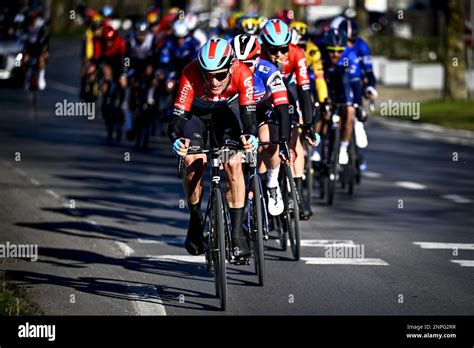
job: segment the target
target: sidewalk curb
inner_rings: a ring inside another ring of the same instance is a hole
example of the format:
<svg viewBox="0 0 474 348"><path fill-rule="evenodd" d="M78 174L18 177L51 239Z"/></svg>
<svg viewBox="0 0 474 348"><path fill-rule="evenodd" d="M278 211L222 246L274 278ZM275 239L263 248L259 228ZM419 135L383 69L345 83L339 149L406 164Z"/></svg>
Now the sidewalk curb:
<svg viewBox="0 0 474 348"><path fill-rule="evenodd" d="M426 123L415 123L408 121L395 120L395 119L377 115L369 116L370 121L385 127L398 130L407 131L420 138L447 142L453 144L472 146L474 146L474 132L466 130L459 130L447 128L437 125Z"/></svg>

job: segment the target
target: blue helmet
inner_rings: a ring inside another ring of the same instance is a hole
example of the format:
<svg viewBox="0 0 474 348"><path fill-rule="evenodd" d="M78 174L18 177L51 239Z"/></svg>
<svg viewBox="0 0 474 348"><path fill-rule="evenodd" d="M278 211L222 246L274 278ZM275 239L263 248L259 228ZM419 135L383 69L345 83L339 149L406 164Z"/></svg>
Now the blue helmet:
<svg viewBox="0 0 474 348"><path fill-rule="evenodd" d="M359 33L359 29L357 23L351 19L347 19L343 21L342 22L339 27L340 30L345 32L346 34L347 39L351 39L352 40L358 37Z"/></svg>
<svg viewBox="0 0 474 348"><path fill-rule="evenodd" d="M324 37L324 45L330 50L340 50L344 49L347 43L347 38L345 32L338 29L331 28L328 32L327 31Z"/></svg>
<svg viewBox="0 0 474 348"><path fill-rule="evenodd" d="M198 54L198 62L201 69L207 71L214 71L229 67L232 63L234 57L234 53L231 46L225 39L219 38L214 38L209 40L203 45Z"/></svg>
<svg viewBox="0 0 474 348"><path fill-rule="evenodd" d="M272 19L268 20L262 30L261 35L263 43L270 46L283 46L288 44L291 40L291 29L286 23L279 19Z"/></svg>

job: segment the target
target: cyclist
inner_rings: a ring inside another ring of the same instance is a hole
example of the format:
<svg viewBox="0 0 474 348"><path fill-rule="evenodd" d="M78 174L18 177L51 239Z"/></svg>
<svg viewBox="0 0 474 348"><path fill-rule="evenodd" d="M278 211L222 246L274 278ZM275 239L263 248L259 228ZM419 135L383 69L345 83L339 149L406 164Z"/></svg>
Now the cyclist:
<svg viewBox="0 0 474 348"><path fill-rule="evenodd" d="M24 65L31 59L36 59L38 66L38 89L43 91L46 87L45 73L46 61L48 57L48 46L49 36L45 20L41 17L38 9L32 9L29 14L29 21L26 30L26 36L27 38L25 48Z"/></svg>
<svg viewBox="0 0 474 348"><path fill-rule="evenodd" d="M289 92L288 94L293 109L301 110L301 117L290 109L290 113L294 118L292 122L302 124L302 133L312 146L316 146L316 140L312 125L312 119L313 107L311 98L310 83L304 50L299 47L290 43L291 39L291 28L281 20L277 19L271 19L265 25L260 35L262 43L262 58L278 64L279 68L283 75L284 80ZM302 176L304 172L304 149L298 132L298 128L294 128L292 134L290 144L292 150L295 154L294 164L293 168L294 174L294 180L301 198L302 188ZM305 220L309 219L312 213L307 199L300 199L300 219Z"/></svg>
<svg viewBox="0 0 474 348"><path fill-rule="evenodd" d="M149 140L150 126L153 120L155 99L154 95L155 91L153 59L156 54L156 48L154 35L149 31L149 27L146 20L138 20L135 24L135 30L127 38L127 55L130 59L130 68L127 73L130 93L128 105L135 115L133 127L133 135L137 135L135 147L140 147L143 139L143 147L147 149ZM133 138L130 133L128 137Z"/></svg>
<svg viewBox="0 0 474 348"><path fill-rule="evenodd" d="M257 38L251 35L243 34L237 36L232 40L232 45L237 58L249 67L254 75L254 95L257 105L258 139L265 142L278 139L285 140L289 140L290 136L290 120L288 108L289 101L287 91L281 74L277 67L272 63L259 57L261 53L261 47ZM259 149L259 171L264 188L266 187L268 198L268 208L270 215L277 216L282 213L284 208L281 191L278 183L278 179L280 164L280 159L278 151L278 145L269 145ZM266 169L266 181L264 173Z"/></svg>
<svg viewBox="0 0 474 348"><path fill-rule="evenodd" d="M350 81L354 91L354 103L361 107L363 104L362 95L365 94L372 103L377 98L378 94L375 88L376 80L373 71L370 50L367 43L363 39L358 36L359 32L358 26L356 22L350 19L345 19L340 25L340 29L345 31L347 36L348 46L356 55L358 60L358 67L360 68L359 81ZM363 122L366 120L367 114L362 108L358 114L360 120L356 120L355 128L356 134L356 139L359 155L361 157L360 168L362 170L367 170L367 163L363 154L362 148L364 148L368 145L367 136L365 131Z"/></svg>
<svg viewBox="0 0 474 348"><path fill-rule="evenodd" d="M292 43L297 45L305 50L306 61L308 66L308 73L310 77L311 85L311 90L315 101L317 101L320 107L320 112L325 113L325 105L327 104L328 92L326 81L324 77L324 70L320 51L317 45L308 38L308 28L305 22L295 21L290 25L293 30ZM316 147L312 152L311 161L320 161L320 155Z"/></svg>
<svg viewBox="0 0 474 348"><path fill-rule="evenodd" d="M258 19L253 17L247 17L242 20L241 26L241 30L242 32L243 33L251 35L257 35L259 30L259 26Z"/></svg>
<svg viewBox="0 0 474 348"><path fill-rule="evenodd" d="M202 29L198 27L198 18L196 14L192 13L187 13L184 19L184 20L191 36L198 41L199 45L199 49L207 40L207 35Z"/></svg>
<svg viewBox="0 0 474 348"><path fill-rule="evenodd" d="M103 30L102 40L100 45L97 48L95 52L95 57L98 62L103 65L107 64L111 66L113 73L114 79L118 80L118 79L123 72L123 60L125 56L126 52L126 43L124 39L118 35L116 30L110 26L105 26Z"/></svg>
<svg viewBox="0 0 474 348"><path fill-rule="evenodd" d="M243 144L245 151L254 150L258 147L256 117L256 104L254 98L254 86L252 73L246 65L234 59L235 55L229 43L220 37L208 41L200 50L196 59L186 66L183 72L174 105L173 116L168 132L173 145L173 152L179 156L185 156L184 163L187 169L183 184L190 211L189 225L185 245L187 252L193 255L202 254L204 250L202 229L203 223L200 207L203 190L202 178L207 160L205 155L186 155L188 150L198 150L205 146L207 136L205 124L201 118L207 119L213 122L213 130L219 145L233 147ZM239 258L249 256L249 247L243 232L243 223L245 199L245 186L241 162L235 154L223 165L227 176L226 196L229 207L232 226L231 236L234 255Z"/></svg>
<svg viewBox="0 0 474 348"><path fill-rule="evenodd" d="M95 54L101 42L103 23L102 16L95 13L90 17L86 17L88 25L84 37L82 52L81 84L80 92L80 96L84 101L93 102L97 99L99 92L97 83L95 83L96 79L97 67L94 60Z"/></svg>
<svg viewBox="0 0 474 348"><path fill-rule="evenodd" d="M331 102L339 106L344 105L342 116L343 122L343 127L339 152L339 163L343 165L348 163L348 147L352 133L355 111L353 104L353 93L350 82L351 77L350 72L357 69L357 60L354 53L346 47L347 41L345 33L337 29L331 29L324 35L324 45L322 49L323 65ZM325 133L322 128L323 124L321 119L317 124L317 132Z"/></svg>

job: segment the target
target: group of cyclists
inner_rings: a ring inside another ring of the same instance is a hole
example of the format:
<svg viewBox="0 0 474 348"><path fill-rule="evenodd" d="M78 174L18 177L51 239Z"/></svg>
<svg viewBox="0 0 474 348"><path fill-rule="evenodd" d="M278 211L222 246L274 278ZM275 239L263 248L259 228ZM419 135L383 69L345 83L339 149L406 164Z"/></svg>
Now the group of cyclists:
<svg viewBox="0 0 474 348"><path fill-rule="evenodd" d="M81 98L93 102L101 95L103 116L107 127L107 139L111 143L114 133L120 141L124 122L128 138L136 140L136 146L148 146L149 137L160 124L162 135L166 132L172 143L173 154L182 158L185 168L183 183L190 214L185 247L190 255L204 254L203 218L201 210L203 191L203 177L208 159L202 151L207 145L210 137L220 147L257 152L258 171L266 197L266 206L270 216L278 216L285 210L279 179L281 165L290 165L298 194L299 218L306 221L312 216L311 205L304 181L313 172L307 170L309 161L314 169L324 156L324 140L329 130L330 121L337 111L341 133L336 156L338 165L343 166L349 163L349 143L356 138L359 170L365 170L367 166L363 153L368 141L363 124L367 115L363 108L363 98L373 101L377 97L376 84L367 43L359 37L358 26L353 19L338 16L330 21L321 35L315 36L307 24L295 19L292 11L282 10L272 18L239 13L210 23L206 31L200 27L198 17L173 7L166 15L158 9L150 9L142 19L136 20L132 31L123 38L112 26L106 11L97 12L90 8L82 8L87 28L83 48ZM241 156L236 152L221 165L226 177L225 196L231 223L231 246L235 257L247 258L251 253L244 230L246 190Z"/></svg>

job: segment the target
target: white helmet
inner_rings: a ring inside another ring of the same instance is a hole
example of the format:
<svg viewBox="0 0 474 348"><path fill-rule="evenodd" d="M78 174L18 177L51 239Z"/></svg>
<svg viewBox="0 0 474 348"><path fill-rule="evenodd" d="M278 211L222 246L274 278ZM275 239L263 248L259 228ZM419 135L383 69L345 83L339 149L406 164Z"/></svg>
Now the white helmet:
<svg viewBox="0 0 474 348"><path fill-rule="evenodd" d="M346 20L346 18L342 16L338 16L331 20L330 24L330 28L333 29L338 29L342 22Z"/></svg>
<svg viewBox="0 0 474 348"><path fill-rule="evenodd" d="M185 16L184 20L187 26L188 30L192 31L196 29L198 22L198 17L193 13L189 13Z"/></svg>
<svg viewBox="0 0 474 348"><path fill-rule="evenodd" d="M297 31L296 29L292 28L291 31L291 40L290 42L294 45L298 45L299 41L300 41L301 37Z"/></svg>
<svg viewBox="0 0 474 348"><path fill-rule="evenodd" d="M188 27L187 26L184 20L177 20L173 23L172 28L173 33L176 37L183 38L181 37L186 37L189 33Z"/></svg>

